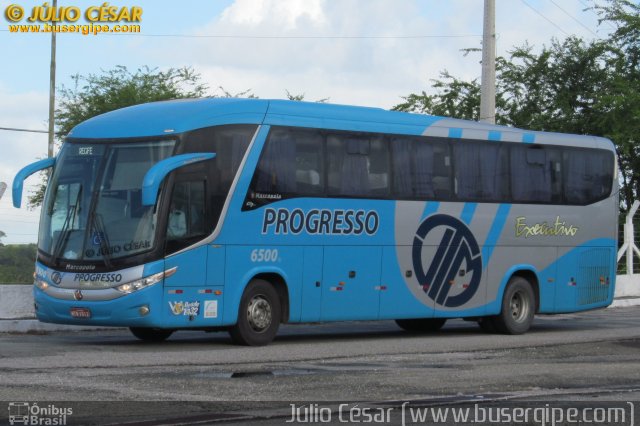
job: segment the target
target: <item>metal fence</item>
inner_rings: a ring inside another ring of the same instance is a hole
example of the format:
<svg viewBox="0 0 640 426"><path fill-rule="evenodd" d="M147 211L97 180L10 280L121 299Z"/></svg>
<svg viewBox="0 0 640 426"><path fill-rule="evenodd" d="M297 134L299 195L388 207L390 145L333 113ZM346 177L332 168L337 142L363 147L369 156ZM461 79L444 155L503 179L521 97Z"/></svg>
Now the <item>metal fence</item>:
<svg viewBox="0 0 640 426"><path fill-rule="evenodd" d="M621 226L619 238L619 249L617 257L618 261L618 266L617 271L618 275L627 274L640 273L640 250L636 244L640 239L640 226L636 227L634 223L633 218L640 206L640 201L635 201L626 218L625 222Z"/></svg>
<svg viewBox="0 0 640 426"><path fill-rule="evenodd" d="M627 264L626 253L618 260L617 269L617 274L621 275L627 273ZM632 258L633 269L634 273L640 273L640 258L635 254ZM619 249L623 246L624 242L624 223L621 223L618 237L618 247ZM640 227L637 222L634 227L635 229L633 235L636 246L640 240Z"/></svg>

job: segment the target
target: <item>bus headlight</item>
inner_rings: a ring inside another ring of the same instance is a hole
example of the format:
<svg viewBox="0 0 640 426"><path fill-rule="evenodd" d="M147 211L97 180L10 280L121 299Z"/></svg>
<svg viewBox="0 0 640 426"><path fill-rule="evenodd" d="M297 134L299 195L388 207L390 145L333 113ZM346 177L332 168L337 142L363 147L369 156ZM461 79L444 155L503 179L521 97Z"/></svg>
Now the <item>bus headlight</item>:
<svg viewBox="0 0 640 426"><path fill-rule="evenodd" d="M45 290L49 287L49 285L46 281L36 278L34 281L34 283L39 289L44 291Z"/></svg>
<svg viewBox="0 0 640 426"><path fill-rule="evenodd" d="M159 282L163 279L168 277L172 275L177 271L177 266L166 271L126 283L120 285L114 288L119 291L123 293L128 294L142 289L150 286Z"/></svg>

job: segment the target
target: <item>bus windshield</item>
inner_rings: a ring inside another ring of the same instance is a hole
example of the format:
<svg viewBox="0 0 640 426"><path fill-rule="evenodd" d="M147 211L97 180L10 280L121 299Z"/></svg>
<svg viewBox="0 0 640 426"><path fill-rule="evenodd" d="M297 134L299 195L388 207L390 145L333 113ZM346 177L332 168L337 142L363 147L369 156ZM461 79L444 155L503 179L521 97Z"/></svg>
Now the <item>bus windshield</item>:
<svg viewBox="0 0 640 426"><path fill-rule="evenodd" d="M104 261L108 267L111 259L138 254L152 249L155 242L156 214L154 206L143 206L141 202L141 187L144 176L151 166L173 154L175 141L165 140L114 144L94 143L65 143L57 160L56 165L44 203L39 238L39 249L54 258L75 261Z"/></svg>

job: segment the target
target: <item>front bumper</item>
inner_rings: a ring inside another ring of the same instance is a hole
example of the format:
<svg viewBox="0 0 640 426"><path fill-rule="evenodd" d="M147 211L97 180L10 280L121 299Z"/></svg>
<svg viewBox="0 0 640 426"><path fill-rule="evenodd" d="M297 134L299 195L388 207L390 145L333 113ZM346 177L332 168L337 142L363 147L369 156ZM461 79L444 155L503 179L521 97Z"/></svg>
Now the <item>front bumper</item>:
<svg viewBox="0 0 640 426"><path fill-rule="evenodd" d="M34 298L36 316L40 322L63 324L79 325L131 327L162 327L162 313L163 289L162 282L149 287L113 300L105 301L77 300L65 300L51 297L34 285ZM70 311L74 308L85 308L91 312L91 318L77 318L72 316ZM149 313L143 315L139 309L145 306L149 308Z"/></svg>

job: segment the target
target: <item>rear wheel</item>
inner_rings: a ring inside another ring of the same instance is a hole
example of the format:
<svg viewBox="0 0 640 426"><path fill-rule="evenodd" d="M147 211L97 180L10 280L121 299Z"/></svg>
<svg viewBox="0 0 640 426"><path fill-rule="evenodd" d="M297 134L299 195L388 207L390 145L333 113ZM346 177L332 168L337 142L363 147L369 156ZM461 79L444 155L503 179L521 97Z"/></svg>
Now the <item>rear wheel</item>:
<svg viewBox="0 0 640 426"><path fill-rule="evenodd" d="M247 286L241 300L237 324L230 328L229 332L233 341L238 344L250 346L263 346L268 344L274 339L279 327L281 316L281 304L277 293L273 286L268 282L260 279L255 279Z"/></svg>
<svg viewBox="0 0 640 426"><path fill-rule="evenodd" d="M417 333L420 332L432 332L437 331L442 328L446 321L446 318L426 318L422 319L400 319L395 321L398 326L406 331Z"/></svg>
<svg viewBox="0 0 640 426"><path fill-rule="evenodd" d="M136 337L141 340L149 342L160 342L165 340L170 337L174 330L167 330L155 328L131 327L130 328L131 333Z"/></svg>
<svg viewBox="0 0 640 426"><path fill-rule="evenodd" d="M533 320L536 309L535 298L534 292L529 281L522 277L515 276L510 279L503 296L502 307L500 314L493 318L493 323L497 331L502 333L515 335L524 333L529 330Z"/></svg>

